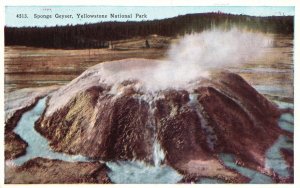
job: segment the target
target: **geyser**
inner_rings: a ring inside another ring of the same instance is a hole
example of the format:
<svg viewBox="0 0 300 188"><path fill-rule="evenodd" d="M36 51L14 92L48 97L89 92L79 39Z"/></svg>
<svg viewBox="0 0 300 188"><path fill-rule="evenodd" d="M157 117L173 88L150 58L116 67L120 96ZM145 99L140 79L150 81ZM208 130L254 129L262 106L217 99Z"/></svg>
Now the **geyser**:
<svg viewBox="0 0 300 188"><path fill-rule="evenodd" d="M79 154L93 158L109 161L124 160L138 160L154 164L153 157L154 142L158 141L165 154L165 159L160 163L170 165L181 173L198 176L211 177L220 176L228 180L242 181L235 172L225 168L218 159L218 153L233 153L248 167L259 170L263 169L265 152L269 148L282 132L277 125L277 119L280 114L275 105L258 93L239 76L228 72L214 73L208 78L203 78L187 84L185 89L168 89L151 92L139 88L139 80L124 80L123 82L110 85L102 79L100 65L90 69L78 78L54 93L49 100L46 111L39 120L36 127L39 132L49 139L51 147L56 151L64 152L72 154ZM126 61L137 64L150 63L150 60L132 59ZM125 64L125 60L118 62L112 62L112 64Z"/></svg>
<svg viewBox="0 0 300 188"><path fill-rule="evenodd" d="M260 55L260 48L266 47L271 40L260 34L244 32L238 30L224 31L212 31L185 37L171 48L169 59L164 61L141 59L128 59L102 63L90 68L72 82L52 93L48 101L46 110L36 124L36 129L49 140L51 147L56 151L72 154L79 154L92 158L107 161L120 161L133 160L155 165L168 165L184 175L185 179L202 177L211 178L217 178L227 181L244 182L248 179L228 168L219 160L219 155L223 153L235 154L235 160L247 167L265 173L265 153L281 134L286 134L278 127L277 120L280 116L280 112L275 105L260 94L238 75L225 71L215 71L223 66L246 62L249 57ZM157 143L165 155L163 160L155 160L157 155L154 151Z"/></svg>

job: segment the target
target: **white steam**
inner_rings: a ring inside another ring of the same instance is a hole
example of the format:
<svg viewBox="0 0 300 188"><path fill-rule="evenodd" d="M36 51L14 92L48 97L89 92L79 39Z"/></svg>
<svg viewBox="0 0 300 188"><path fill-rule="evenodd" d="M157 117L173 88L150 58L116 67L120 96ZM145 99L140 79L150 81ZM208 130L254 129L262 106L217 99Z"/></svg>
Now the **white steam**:
<svg viewBox="0 0 300 188"><path fill-rule="evenodd" d="M185 87L187 83L201 77L208 77L210 69L218 69L227 68L234 65L240 65L261 56L265 50L264 49L272 44L272 39L264 34L244 31L236 29L232 29L228 31L218 30L203 31L205 32L185 36L176 43L171 46L166 60L159 63L151 63L155 65L148 66L148 63L142 62L138 66L134 63L129 63L117 71L113 70L108 74L111 75L117 72L112 81L116 84L116 77L123 79L136 79L142 82L143 86L150 90L156 90L170 88L178 88Z"/></svg>
<svg viewBox="0 0 300 188"><path fill-rule="evenodd" d="M135 90L142 90L152 92L169 88L181 88L188 89L187 83L202 77L208 77L210 69L227 68L233 65L239 65L245 63L250 60L253 60L263 54L264 48L272 44L272 39L265 34L249 32L236 29L226 31L217 30L205 31L201 33L185 36L176 43L172 45L168 53L168 58L164 60L134 59L125 59L117 61L102 63L91 67L80 76L65 87L63 87L54 93L49 103L49 108L46 113L47 116L62 106L73 97L77 93L95 85L103 84L112 86L109 92L116 95L122 95ZM134 80L134 84L121 84L127 80Z"/></svg>
<svg viewBox="0 0 300 188"><path fill-rule="evenodd" d="M217 67L222 67L234 64L241 64L258 57L262 54L264 48L270 46L272 43L272 39L261 33L256 33L244 31L236 29L232 29L228 31L216 30L205 31L201 33L194 34L185 36L176 44L171 46L168 56L171 62L177 64L175 65L184 66L188 64L192 66L196 66L202 69L205 69Z"/></svg>

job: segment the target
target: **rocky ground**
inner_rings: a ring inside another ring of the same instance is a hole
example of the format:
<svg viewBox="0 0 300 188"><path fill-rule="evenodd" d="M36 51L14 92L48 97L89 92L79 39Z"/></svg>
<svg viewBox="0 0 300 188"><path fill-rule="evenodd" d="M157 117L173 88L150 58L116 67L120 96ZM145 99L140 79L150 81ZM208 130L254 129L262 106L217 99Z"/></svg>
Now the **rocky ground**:
<svg viewBox="0 0 300 188"><path fill-rule="evenodd" d="M70 81L75 78L91 66L102 62L136 57L152 59L159 59L164 58L167 48L166 48L173 39L166 37L154 36L150 36L147 38L135 38L128 40L113 41L114 47L113 49L106 48L98 49L69 50L36 48L21 46L5 46L5 92L8 92L23 88L39 87L55 85L61 85L66 84ZM145 42L148 38L150 44L150 48L145 48Z"/></svg>
<svg viewBox="0 0 300 188"><path fill-rule="evenodd" d="M23 165L19 167L15 167L10 165L11 164L6 164L5 169L5 183L10 184L60 184L64 183L68 184L73 183L111 183L106 173L107 169L105 165L98 162L68 162L57 160L53 160L41 158L36 158L27 162Z"/></svg>

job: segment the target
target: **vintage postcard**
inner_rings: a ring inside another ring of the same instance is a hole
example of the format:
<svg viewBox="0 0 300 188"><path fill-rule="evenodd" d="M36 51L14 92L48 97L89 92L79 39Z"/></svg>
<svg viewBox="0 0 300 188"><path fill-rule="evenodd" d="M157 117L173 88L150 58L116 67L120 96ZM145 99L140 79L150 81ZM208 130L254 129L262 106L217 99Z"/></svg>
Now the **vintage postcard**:
<svg viewBox="0 0 300 188"><path fill-rule="evenodd" d="M4 45L4 180L5 184L191 184L241 184L294 184L294 62L295 6L73 6L5 6Z"/></svg>

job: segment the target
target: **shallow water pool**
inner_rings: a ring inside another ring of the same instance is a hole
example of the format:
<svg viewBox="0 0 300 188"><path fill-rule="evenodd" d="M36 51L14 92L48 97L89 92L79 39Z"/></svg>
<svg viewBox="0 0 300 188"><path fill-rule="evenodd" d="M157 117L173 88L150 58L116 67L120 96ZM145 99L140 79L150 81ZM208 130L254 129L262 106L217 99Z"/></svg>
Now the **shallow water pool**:
<svg viewBox="0 0 300 188"><path fill-rule="evenodd" d="M16 127L13 131L17 134L24 140L28 143L28 147L26 149L26 154L12 161L12 162L18 166L31 159L38 157L42 157L52 159L56 159L75 162L76 161L89 161L86 157L79 155L68 155L63 153L55 152L49 147L47 139L42 136L34 129L34 125L45 109L46 105L46 97L42 99L40 99L34 108L24 113L21 118Z"/></svg>

